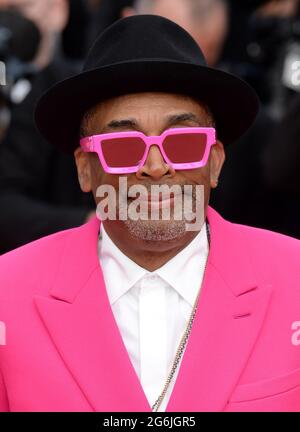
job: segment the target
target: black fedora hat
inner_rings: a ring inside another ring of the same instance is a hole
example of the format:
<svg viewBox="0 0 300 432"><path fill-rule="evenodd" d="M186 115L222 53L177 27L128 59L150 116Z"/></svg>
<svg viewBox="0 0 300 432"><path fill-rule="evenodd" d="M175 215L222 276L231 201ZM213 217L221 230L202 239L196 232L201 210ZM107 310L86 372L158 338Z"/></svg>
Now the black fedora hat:
<svg viewBox="0 0 300 432"><path fill-rule="evenodd" d="M35 112L36 125L43 136L50 142L68 153L72 153L79 144L79 128L82 117L89 108L101 101L118 95L140 92L166 92L184 94L195 98L207 104L215 117L218 137L226 146L241 136L252 124L257 114L259 103L255 91L244 81L233 75L207 66L204 56L194 39L182 28L168 19L154 15L138 15L118 20L99 35L89 52L81 73L60 82L49 89L38 101Z"/></svg>

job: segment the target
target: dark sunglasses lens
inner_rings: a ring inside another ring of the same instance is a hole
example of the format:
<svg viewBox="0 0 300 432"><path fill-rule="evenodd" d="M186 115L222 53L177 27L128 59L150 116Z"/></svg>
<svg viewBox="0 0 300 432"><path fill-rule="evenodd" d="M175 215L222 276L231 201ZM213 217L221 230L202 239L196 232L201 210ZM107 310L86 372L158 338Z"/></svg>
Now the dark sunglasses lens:
<svg viewBox="0 0 300 432"><path fill-rule="evenodd" d="M104 158L108 166L112 168L123 167L128 167L137 165L142 158L145 150L145 146L144 142L141 138L135 137L126 137L120 138L106 139L102 141L102 150Z"/></svg>
<svg viewBox="0 0 300 432"><path fill-rule="evenodd" d="M172 163L185 163L196 162L201 161L204 155L207 143L207 138L206 134L202 133L185 133L187 134L170 135L165 138L163 144L163 148L167 156Z"/></svg>

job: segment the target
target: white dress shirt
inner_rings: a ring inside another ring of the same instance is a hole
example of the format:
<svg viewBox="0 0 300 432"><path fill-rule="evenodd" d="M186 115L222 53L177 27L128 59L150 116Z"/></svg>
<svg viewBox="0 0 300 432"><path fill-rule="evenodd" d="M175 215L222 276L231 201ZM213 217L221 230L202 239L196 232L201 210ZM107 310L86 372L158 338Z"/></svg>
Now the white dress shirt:
<svg viewBox="0 0 300 432"><path fill-rule="evenodd" d="M156 271L150 272L138 265L124 254L112 241L101 223L98 252L109 299L115 319L132 363L150 405L153 405L161 393L173 363L180 340L185 330L196 298L202 283L209 248L208 243L205 224L195 238L180 252ZM168 402L178 374L179 364L159 411L165 411Z"/></svg>

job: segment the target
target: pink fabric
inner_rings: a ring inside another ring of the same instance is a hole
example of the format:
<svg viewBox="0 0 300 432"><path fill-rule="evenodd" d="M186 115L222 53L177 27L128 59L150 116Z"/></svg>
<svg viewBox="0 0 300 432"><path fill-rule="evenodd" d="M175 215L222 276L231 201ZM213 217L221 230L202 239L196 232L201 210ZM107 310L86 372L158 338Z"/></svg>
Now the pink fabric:
<svg viewBox="0 0 300 432"><path fill-rule="evenodd" d="M0 411L147 411L151 410L127 353L110 307L97 254L97 237L99 222L96 218L81 227L61 232L32 243L0 257L0 320L6 324L6 345L0 345ZM266 231L233 224L223 220L213 209L209 208L208 217L211 229L211 248L198 308L188 344L174 389L166 411L300 411L300 349L294 323L300 320L300 241Z"/></svg>

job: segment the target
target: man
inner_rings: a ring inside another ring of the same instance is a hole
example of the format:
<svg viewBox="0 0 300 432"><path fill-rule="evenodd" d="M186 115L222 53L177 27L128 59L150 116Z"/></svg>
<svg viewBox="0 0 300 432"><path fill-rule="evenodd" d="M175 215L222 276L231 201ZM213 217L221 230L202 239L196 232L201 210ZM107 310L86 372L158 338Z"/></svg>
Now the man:
<svg viewBox="0 0 300 432"><path fill-rule="evenodd" d="M0 319L2 323L2 344L0 348L0 408L4 411L183 411L279 411L300 409L300 391L299 242L294 239L269 232L226 222L208 205L210 188L216 187L224 159L224 147L241 135L252 123L258 108L256 95L246 83L222 71L208 68L197 44L185 30L167 19L152 15L140 15L119 20L99 36L89 54L82 73L52 87L40 100L36 112L36 121L40 131L51 143L68 152L74 152L80 185L84 192L93 191L102 222L95 218L79 228L63 231L32 243L7 254L0 259ZM165 200L152 193L155 186L169 186L172 192ZM193 206L186 211L186 204L180 204L178 188ZM204 216L196 230L192 226L202 211ZM136 214L145 216L151 207L151 218L135 218ZM171 210L166 220L161 215L167 207ZM152 218L152 208L158 210L159 218ZM184 217L178 219L178 209L184 209ZM122 197L114 202L114 192Z"/></svg>

